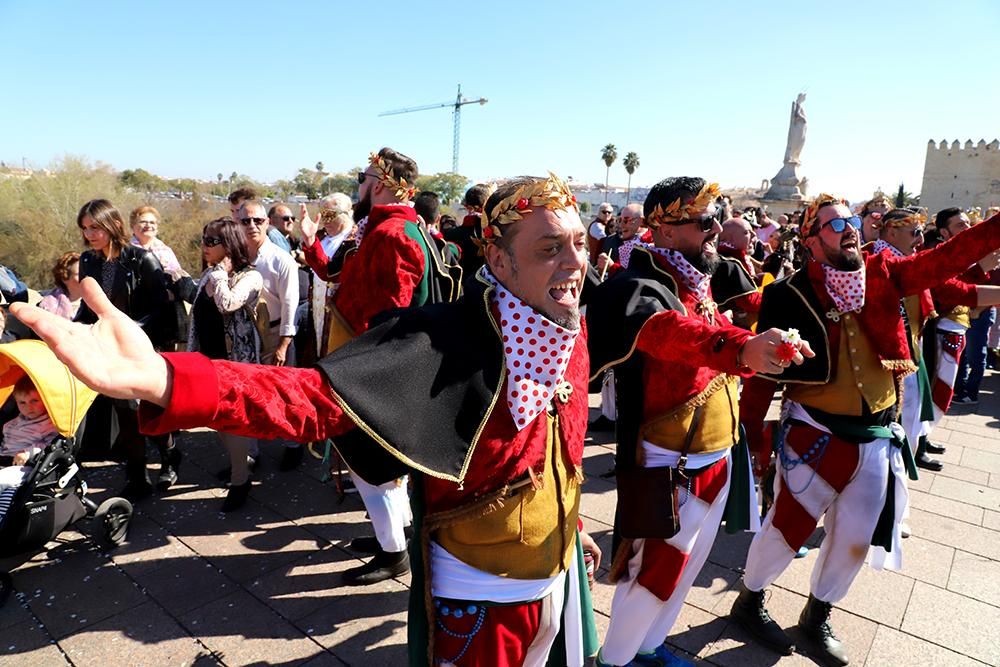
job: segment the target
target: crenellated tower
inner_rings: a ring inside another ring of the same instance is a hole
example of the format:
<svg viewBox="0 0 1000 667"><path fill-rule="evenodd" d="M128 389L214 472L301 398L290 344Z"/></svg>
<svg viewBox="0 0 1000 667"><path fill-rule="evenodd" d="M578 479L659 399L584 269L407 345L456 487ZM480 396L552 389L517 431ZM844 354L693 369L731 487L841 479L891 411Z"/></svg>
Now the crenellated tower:
<svg viewBox="0 0 1000 667"><path fill-rule="evenodd" d="M938 142L932 140L928 142L920 201L932 215L939 210L953 206L964 208L976 206L985 209L990 206L1000 205L1000 141L994 139L990 144L981 138L978 143L968 140L962 145L956 140L949 143L945 140Z"/></svg>

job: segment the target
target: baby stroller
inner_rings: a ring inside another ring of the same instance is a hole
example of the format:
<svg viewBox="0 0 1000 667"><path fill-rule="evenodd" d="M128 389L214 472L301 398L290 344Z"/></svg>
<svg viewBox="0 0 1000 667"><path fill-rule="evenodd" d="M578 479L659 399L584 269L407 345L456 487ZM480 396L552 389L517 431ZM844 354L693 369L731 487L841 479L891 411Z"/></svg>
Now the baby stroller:
<svg viewBox="0 0 1000 667"><path fill-rule="evenodd" d="M124 542L133 511L132 505L125 499L116 497L106 500L99 506L87 497L87 487L76 459L84 416L97 395L69 373L68 368L58 360L45 343L37 340L19 340L0 346L0 406L12 395L14 385L25 373L30 376L59 434L42 452L34 456L29 464L33 467L22 485L18 487L6 513L0 520L0 557L13 556L39 549L69 526L84 518L96 520L100 528L97 536L110 547ZM12 591L12 580L7 572L0 571L0 607Z"/></svg>

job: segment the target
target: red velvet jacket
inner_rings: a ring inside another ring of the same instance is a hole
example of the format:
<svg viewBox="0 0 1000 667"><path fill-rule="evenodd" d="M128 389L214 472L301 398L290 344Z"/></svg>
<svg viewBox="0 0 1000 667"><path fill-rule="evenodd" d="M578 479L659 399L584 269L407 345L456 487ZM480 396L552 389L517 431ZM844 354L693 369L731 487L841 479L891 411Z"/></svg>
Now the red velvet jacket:
<svg viewBox="0 0 1000 667"><path fill-rule="evenodd" d="M211 360L197 353L168 353L163 355L173 370L173 387L169 406L165 409L146 403L141 403L139 417L143 432L151 434L204 426L221 431L266 439L282 438L305 442L338 436L353 428L354 424L334 399L329 385L318 370L254 365ZM457 506L519 478L531 468L537 472L543 468L547 429L545 412L538 416L532 424L518 432L503 399L507 388L503 385L496 407L487 420L462 485L425 475L425 493L429 511L435 512ZM571 471L582 471L582 457L588 410L587 377L589 364L585 330L577 340L564 378L574 386L568 402L555 401L563 450Z"/></svg>
<svg viewBox="0 0 1000 667"><path fill-rule="evenodd" d="M857 316L859 324L888 371L901 372L913 369L907 337L898 303L903 297L937 287L1000 246L1000 214L933 248L907 257L897 257L889 253L865 254L866 274L865 306ZM820 263L811 261L799 272L765 289L761 326L771 326L767 316L769 298L787 291L785 284L804 270L822 308L818 315L827 334L827 350L816 350L822 341L808 340L820 356L825 353L830 369L836 369L840 342L841 324L825 316L834 306L825 288L823 272ZM773 378L758 376L747 382L742 392L740 409L752 450L762 454L770 450L763 436L763 421L777 385ZM817 360L810 360L801 367L788 369L786 382L808 372L807 367ZM781 303L775 304L778 311L787 310Z"/></svg>
<svg viewBox="0 0 1000 667"><path fill-rule="evenodd" d="M405 233L405 222L418 222L414 208L403 205L372 206L360 247L346 256L338 278L340 286L334 298L334 304L356 334L364 333L372 317L388 309L410 306L415 291L424 275L425 261L423 247ZM322 278L327 279L327 258L318 240L304 250L306 261Z"/></svg>
<svg viewBox="0 0 1000 667"><path fill-rule="evenodd" d="M932 288L930 292L939 315L946 316L956 307L963 306L972 308L977 306L978 302L977 285L990 285L990 274L986 272L978 265L974 265L960 275Z"/></svg>
<svg viewBox="0 0 1000 667"><path fill-rule="evenodd" d="M643 420L647 420L675 411L687 402L695 403L720 387L715 380L724 374L747 376L753 374L747 369L738 367L736 360L740 350L752 334L747 330L734 326L720 313L716 313L714 326L704 315L696 314L697 300L692 292L685 287L679 276L668 262L658 254L652 253L657 268L669 274L677 286L676 294L688 312L666 311L652 316L643 326L637 339L636 349L644 355L643 373L644 393Z"/></svg>

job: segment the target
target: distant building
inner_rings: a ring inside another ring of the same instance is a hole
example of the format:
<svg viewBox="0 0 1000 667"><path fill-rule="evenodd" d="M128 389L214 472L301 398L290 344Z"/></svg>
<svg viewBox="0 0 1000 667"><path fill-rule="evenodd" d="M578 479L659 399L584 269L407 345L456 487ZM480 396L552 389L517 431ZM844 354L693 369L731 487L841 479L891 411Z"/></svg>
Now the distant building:
<svg viewBox="0 0 1000 667"><path fill-rule="evenodd" d="M991 206L1000 205L1000 141L995 139L988 145L982 138L976 145L969 139L961 147L957 140L949 144L943 140L939 144L932 140L928 142L923 180L920 196L920 204L928 209L931 214L948 207L959 207L965 209L972 207L980 207L984 210Z"/></svg>

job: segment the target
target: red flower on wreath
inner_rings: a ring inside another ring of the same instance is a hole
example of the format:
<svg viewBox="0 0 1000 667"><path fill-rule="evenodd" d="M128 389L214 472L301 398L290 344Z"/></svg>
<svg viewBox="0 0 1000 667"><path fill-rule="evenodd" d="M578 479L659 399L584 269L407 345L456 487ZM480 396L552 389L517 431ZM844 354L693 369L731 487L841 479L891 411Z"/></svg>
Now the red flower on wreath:
<svg viewBox="0 0 1000 667"><path fill-rule="evenodd" d="M487 239L492 239L494 235L494 231L492 226L488 226L483 229L483 237Z"/></svg>
<svg viewBox="0 0 1000 667"><path fill-rule="evenodd" d="M530 201L526 198L519 198L515 205L516 210L522 211L530 207Z"/></svg>

